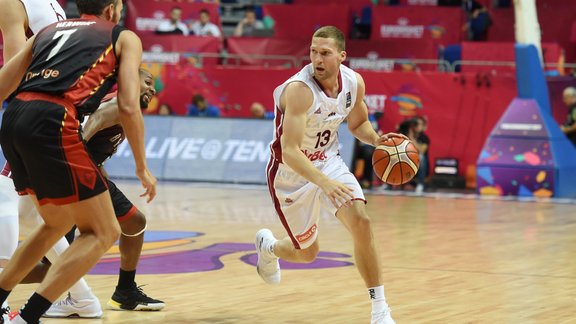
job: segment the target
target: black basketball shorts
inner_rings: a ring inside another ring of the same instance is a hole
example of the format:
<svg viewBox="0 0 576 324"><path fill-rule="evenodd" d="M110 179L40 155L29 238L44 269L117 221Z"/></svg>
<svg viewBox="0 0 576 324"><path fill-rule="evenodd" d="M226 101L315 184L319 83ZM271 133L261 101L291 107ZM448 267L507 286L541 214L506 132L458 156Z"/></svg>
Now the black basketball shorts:
<svg viewBox="0 0 576 324"><path fill-rule="evenodd" d="M107 182L115 214L117 218L118 222L122 222L126 221L132 217L136 213L137 209L131 202L117 187L113 182L108 179L107 178Z"/></svg>
<svg viewBox="0 0 576 324"><path fill-rule="evenodd" d="M89 155L81 139L75 107L69 102L64 99L41 93L24 92L19 94L9 104L3 116L0 132L0 142L4 154L11 168L13 178L16 189L21 195L30 194L35 194L40 204L51 203L57 205L63 205L88 199L106 191L107 187L105 179Z"/></svg>

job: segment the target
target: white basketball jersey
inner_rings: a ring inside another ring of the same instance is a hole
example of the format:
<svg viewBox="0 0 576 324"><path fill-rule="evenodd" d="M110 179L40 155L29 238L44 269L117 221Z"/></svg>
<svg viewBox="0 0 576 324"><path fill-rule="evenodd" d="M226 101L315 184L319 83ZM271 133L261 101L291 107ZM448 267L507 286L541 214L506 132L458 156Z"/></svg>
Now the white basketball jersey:
<svg viewBox="0 0 576 324"><path fill-rule="evenodd" d="M305 155L315 164L325 161L339 154L338 130L340 125L346 118L356 102L358 83L356 73L351 69L343 65L340 66L339 82L340 90L336 99L326 95L319 84L313 77L313 65L309 64L274 90L275 114L275 121L276 129L273 142L271 143L272 157L282 163L280 138L282 134L282 123L284 115L280 108L280 98L285 88L289 83L298 81L306 84L312 91L314 98L312 105L307 109L307 119L304 137L300 148Z"/></svg>
<svg viewBox="0 0 576 324"><path fill-rule="evenodd" d="M20 0L24 6L27 13L28 19L29 27L33 34L37 34L40 30L49 25L58 21L67 19L64 11L60 5L56 0Z"/></svg>

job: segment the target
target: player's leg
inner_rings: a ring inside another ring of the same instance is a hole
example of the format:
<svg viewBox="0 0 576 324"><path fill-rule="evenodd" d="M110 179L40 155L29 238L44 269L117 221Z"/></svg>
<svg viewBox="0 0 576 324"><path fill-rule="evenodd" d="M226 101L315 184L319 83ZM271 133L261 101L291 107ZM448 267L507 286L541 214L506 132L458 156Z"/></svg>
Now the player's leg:
<svg viewBox="0 0 576 324"><path fill-rule="evenodd" d="M278 284L281 278L278 258L291 262L308 263L314 261L319 251L319 245L317 240L319 215L321 208L320 196L321 192L319 188L306 181L298 180L293 172L285 172L281 166L276 167L272 160L268 167L268 183L270 194L278 216L283 224L288 236L280 240L276 239L270 230L262 229L257 232L255 244L258 254L257 271L265 282L271 284Z"/></svg>
<svg viewBox="0 0 576 324"><path fill-rule="evenodd" d="M381 266L379 254L376 245L370 219L366 212L364 201L357 200L349 207L344 206L337 211L336 215L350 232L352 236L354 244L354 255L357 267L368 289L369 296L372 302L372 323L390 324L394 322L390 314L390 310L387 304L384 293L384 288L382 280Z"/></svg>
<svg viewBox="0 0 576 324"><path fill-rule="evenodd" d="M0 174L0 273L1 273L16 249L18 244L19 226L17 208L17 194L14 189L13 180ZM5 301L1 303L0 307L6 309L7 304Z"/></svg>
<svg viewBox="0 0 576 324"><path fill-rule="evenodd" d="M118 282L114 293L108 302L108 306L114 309L121 310L150 311L157 311L162 309L166 306L163 301L151 298L144 293L137 285L135 281L136 270L143 246L144 238L144 234L147 226L145 215L139 211L121 191L117 187L113 182L108 179L108 185L115 213L121 228L121 233L119 245L121 260Z"/></svg>
<svg viewBox="0 0 576 324"><path fill-rule="evenodd" d="M61 237L65 234L67 230L74 222L65 215L59 215L59 217L39 226L21 243L4 270L0 275L0 298L4 301L7 297L9 293L30 271L45 254L52 245ZM47 308L50 303L46 298L34 294L30 300L34 306L39 303Z"/></svg>
<svg viewBox="0 0 576 324"><path fill-rule="evenodd" d="M114 219L114 215L109 195L107 191L81 201L59 206L50 204L40 206L39 211L45 222L45 226L50 226L65 219L73 220L60 229L60 238L64 235L75 222L80 232L80 236L64 252L51 267L44 280L22 310L21 317L28 322L36 322L41 315L47 310L54 301L93 267L100 258L112 245L118 237L120 231L117 223Z"/></svg>
<svg viewBox="0 0 576 324"><path fill-rule="evenodd" d="M309 246L305 248L296 248L289 236L286 237L275 242L272 248L275 255L281 259L287 261L295 263L309 263L313 262L316 258L319 251L319 244L317 239Z"/></svg>
<svg viewBox="0 0 576 324"><path fill-rule="evenodd" d="M67 297L55 303L45 312L44 317L59 318L73 317L88 318L99 318L103 314L100 302L94 294L84 278L73 284L68 291ZM21 199L19 209L21 217L35 218L39 223L44 222L34 206L31 200L27 199ZM66 238L62 237L57 242L46 254L46 258L52 263L56 262L60 255L70 246L69 242ZM32 208L29 207L32 203Z"/></svg>

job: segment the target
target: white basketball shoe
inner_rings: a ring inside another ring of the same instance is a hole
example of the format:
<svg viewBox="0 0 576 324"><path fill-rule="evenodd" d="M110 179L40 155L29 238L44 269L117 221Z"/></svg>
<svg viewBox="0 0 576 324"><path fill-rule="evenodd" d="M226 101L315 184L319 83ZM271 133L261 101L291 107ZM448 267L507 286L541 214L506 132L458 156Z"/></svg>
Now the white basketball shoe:
<svg viewBox="0 0 576 324"><path fill-rule="evenodd" d="M73 299L69 292L67 297L53 304L47 312L42 317L57 318L77 317L82 318L100 318L103 314L101 305L97 297L92 294L91 298L83 299Z"/></svg>
<svg viewBox="0 0 576 324"><path fill-rule="evenodd" d="M255 243L258 256L257 271L261 278L268 284L279 284L281 280L281 274L278 257L274 256L270 251L270 247L276 240L274 237L272 232L268 229L261 229L256 234L256 238Z"/></svg>
<svg viewBox="0 0 576 324"><path fill-rule="evenodd" d="M371 324L396 324L396 322L392 319L391 315L391 311L389 307L386 307L385 311L374 313L372 313L371 322Z"/></svg>

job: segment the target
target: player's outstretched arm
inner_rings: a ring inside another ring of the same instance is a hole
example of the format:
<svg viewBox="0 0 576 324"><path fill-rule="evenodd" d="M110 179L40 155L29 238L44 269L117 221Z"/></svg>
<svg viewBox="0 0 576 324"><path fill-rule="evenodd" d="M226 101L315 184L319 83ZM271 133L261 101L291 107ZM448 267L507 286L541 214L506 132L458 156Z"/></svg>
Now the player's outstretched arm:
<svg viewBox="0 0 576 324"><path fill-rule="evenodd" d="M0 87L0 102L5 100L8 96L16 90L32 60L32 47L35 37L31 37L28 41L23 49L15 56L8 61L0 70Z"/></svg>
<svg viewBox="0 0 576 324"><path fill-rule="evenodd" d="M397 137L408 138L402 134L391 133L380 135L374 130L368 118L368 109L364 101L365 91L365 84L363 79L360 74L356 73L358 82L356 103L350 112L347 118L349 130L356 138L366 144L375 146L391 137Z"/></svg>
<svg viewBox="0 0 576 324"><path fill-rule="evenodd" d="M306 113L308 109L313 103L313 95L310 89L304 84L300 82L291 82L286 88L281 98L281 106L284 107L283 131L281 139L282 153L283 161L293 170L322 189L328 196L337 208L354 198L350 189L346 187L341 183L330 179L317 169L301 150L300 148L304 136L307 118Z"/></svg>
<svg viewBox="0 0 576 324"><path fill-rule="evenodd" d="M117 97L110 100L101 104L99 108L90 117L84 126L82 134L84 139L87 141L95 135L99 131L111 127L120 123L120 119L118 109Z"/></svg>
<svg viewBox="0 0 576 324"><path fill-rule="evenodd" d="M156 179L150 172L147 167L144 143L144 125L143 118L139 103L139 68L141 63L142 47L140 39L131 31L125 30L121 32L116 45L116 53L120 60L118 78L118 109L120 120L133 154L136 165L136 173L146 191L142 196L148 196L147 202L151 201L156 196Z"/></svg>

